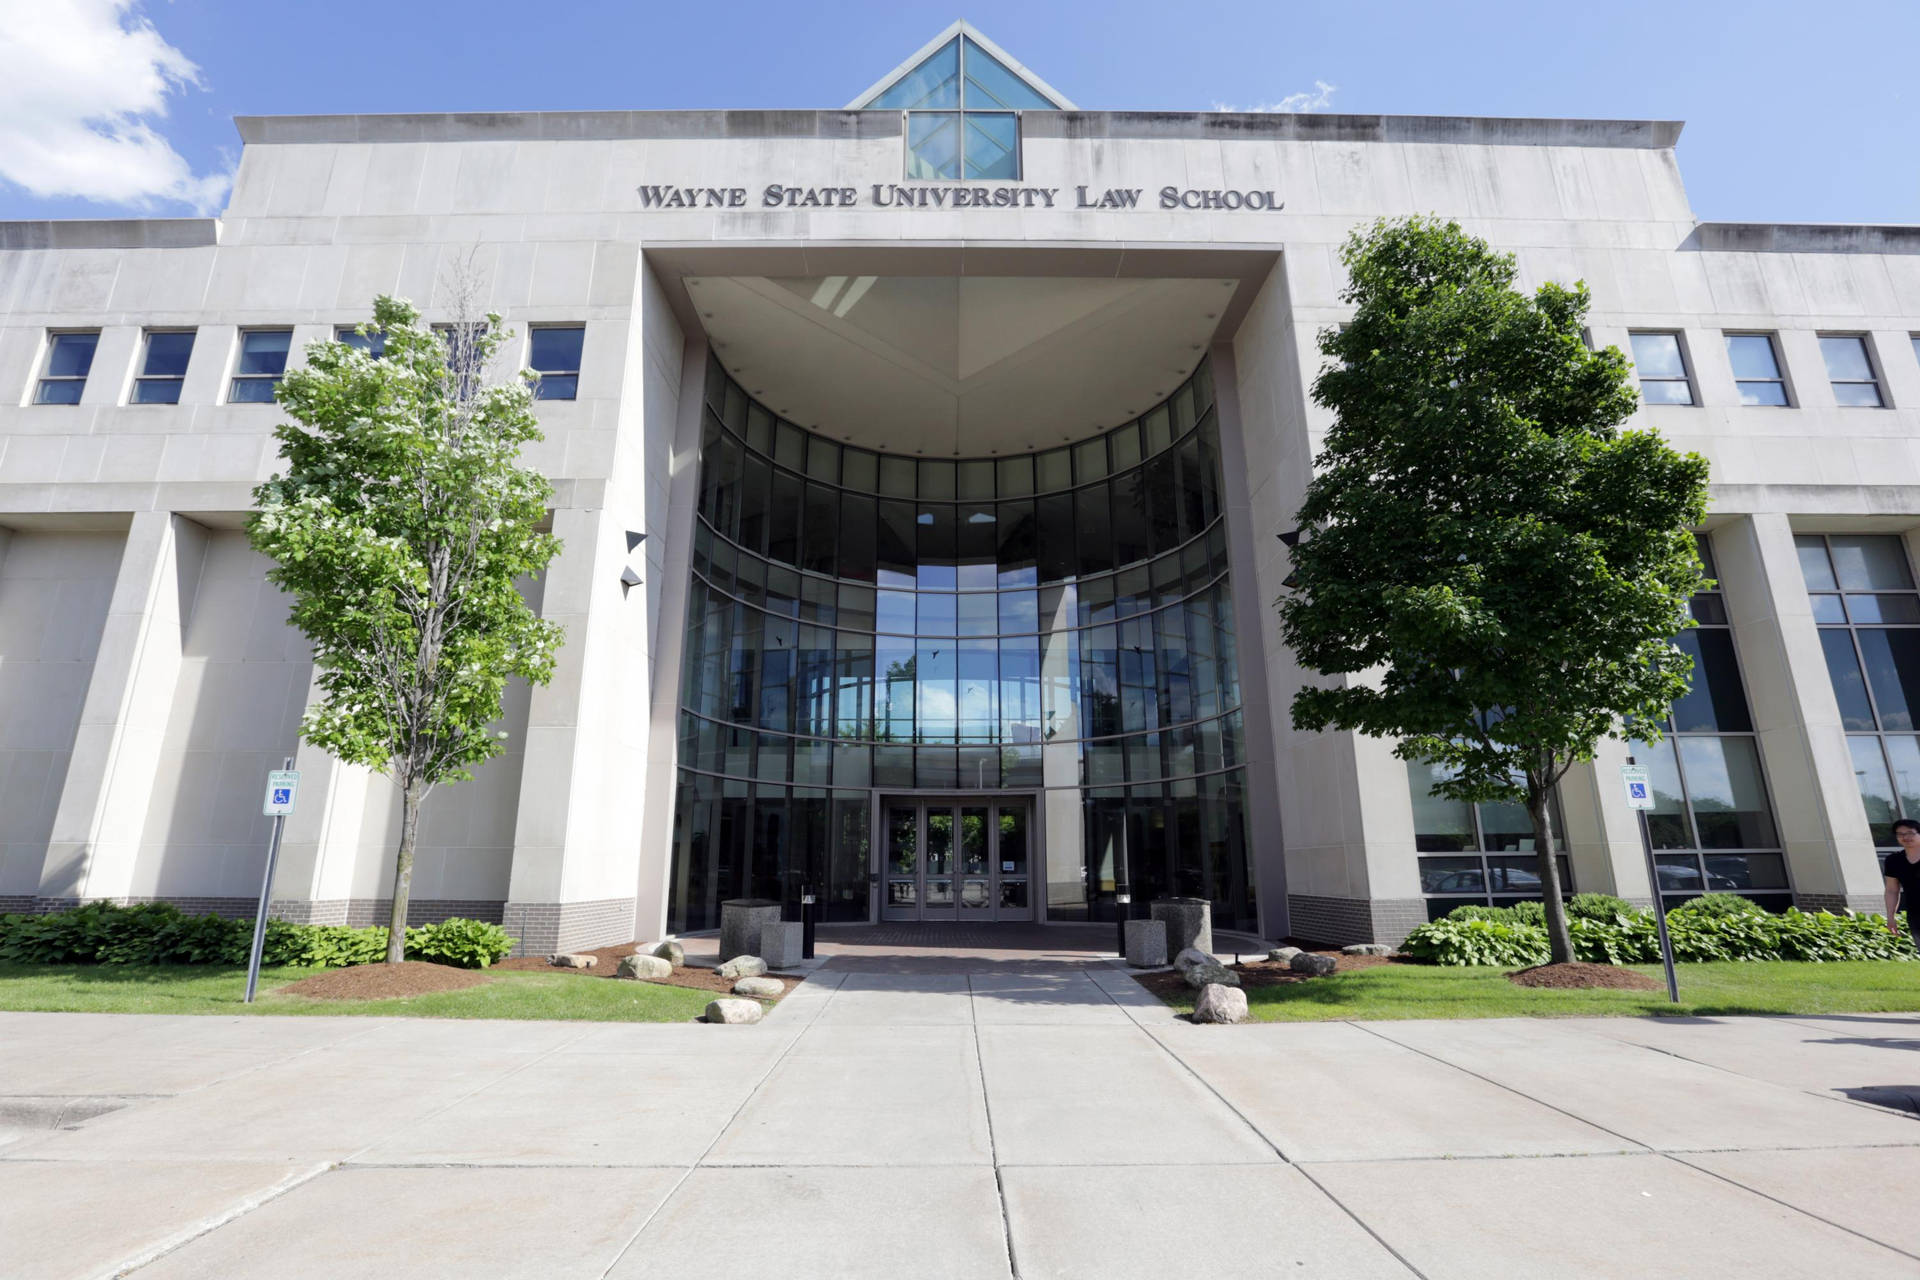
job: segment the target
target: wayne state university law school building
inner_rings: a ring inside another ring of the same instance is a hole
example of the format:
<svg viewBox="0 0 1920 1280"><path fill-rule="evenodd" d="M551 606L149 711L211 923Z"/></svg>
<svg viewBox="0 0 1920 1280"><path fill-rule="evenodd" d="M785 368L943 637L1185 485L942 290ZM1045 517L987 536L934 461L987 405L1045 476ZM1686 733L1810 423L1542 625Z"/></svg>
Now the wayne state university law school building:
<svg viewBox="0 0 1920 1280"><path fill-rule="evenodd" d="M567 634L551 684L509 692L506 753L428 801L413 889L415 916L498 919L533 952L714 928L723 899L818 894L824 921L1110 921L1118 891L1211 898L1217 924L1329 942L1388 940L1457 905L1535 895L1532 835L1520 810L1444 800L1383 740L1293 731L1285 707L1305 677L1277 633L1289 530L1329 417L1310 403L1318 331L1344 320L1337 246L1377 216L1438 213L1516 255L1524 283L1587 281L1593 342L1629 352L1645 402L1633 422L1711 460L1712 512L1699 537L1717 586L1694 602L1696 681L1654 749L1656 889L1617 779L1623 743L1567 777L1556 797L1570 884L1638 900L1734 890L1773 906L1880 908L1876 851L1920 797L1920 228L1700 223L1688 207L1671 122L1083 111L973 29L956 24L843 109L247 118L232 200L219 218L0 224L0 909L35 911L95 898L249 911L264 864L263 774L291 754L303 776L273 895L285 919L383 921L399 815L393 786L297 741L316 670L243 530L253 486L276 471L274 382L312 342L351 332L380 292L411 297L441 321L448 268L469 258L514 334L507 360L543 373L531 463L551 478L560 555L529 595Z"/></svg>

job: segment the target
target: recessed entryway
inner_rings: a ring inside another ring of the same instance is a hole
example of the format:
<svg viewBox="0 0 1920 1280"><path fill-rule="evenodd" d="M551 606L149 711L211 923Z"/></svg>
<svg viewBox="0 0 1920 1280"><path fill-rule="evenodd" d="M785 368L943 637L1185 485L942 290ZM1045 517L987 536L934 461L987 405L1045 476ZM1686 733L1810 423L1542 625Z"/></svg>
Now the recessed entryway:
<svg viewBox="0 0 1920 1280"><path fill-rule="evenodd" d="M1027 796L982 795L885 797L880 804L881 919L893 922L952 922L979 923L1033 920L1033 806Z"/></svg>

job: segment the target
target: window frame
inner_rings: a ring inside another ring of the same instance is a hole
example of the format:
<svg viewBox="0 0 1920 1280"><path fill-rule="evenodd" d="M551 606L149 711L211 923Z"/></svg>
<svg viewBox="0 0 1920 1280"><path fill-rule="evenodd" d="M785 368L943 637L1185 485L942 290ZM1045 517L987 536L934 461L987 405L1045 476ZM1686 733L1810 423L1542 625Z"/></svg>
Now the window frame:
<svg viewBox="0 0 1920 1280"><path fill-rule="evenodd" d="M142 330L142 340L136 370L131 382L128 403L132 405L165 407L179 404L184 388L187 369L176 375L156 375L147 372L152 356L152 338L157 335L186 334L190 336L187 357L189 369L197 345L198 331L197 326L183 327L147 327ZM174 387L173 399L151 400L141 398L141 388L146 385L168 383Z"/></svg>
<svg viewBox="0 0 1920 1280"><path fill-rule="evenodd" d="M1665 328L1643 328L1628 330L1629 351L1633 351L1633 339L1637 336L1651 336L1672 337L1675 342L1682 369L1680 377L1647 375L1640 370L1638 361L1634 361L1634 370L1641 397L1642 407L1701 407L1702 403L1698 389L1695 366L1690 353L1685 330ZM1645 387L1651 382L1666 385L1680 384L1686 388L1688 399L1684 402L1648 400Z"/></svg>
<svg viewBox="0 0 1920 1280"><path fill-rule="evenodd" d="M1777 331L1750 329L1722 330L1737 396L1746 384L1778 384L1783 401L1778 405L1754 403L1750 404L1742 397L1738 402L1741 408L1798 408L1793 386L1788 374L1782 346ZM1770 350L1776 375L1772 379L1742 378L1732 366L1732 338L1764 338Z"/></svg>
<svg viewBox="0 0 1920 1280"><path fill-rule="evenodd" d="M225 403L232 405L270 405L275 403L270 389L284 379L287 367L293 355L293 327L289 325L242 326L236 330L232 369L227 382ZM274 374L246 373L240 372L241 362L247 353L246 340L252 334L285 334L287 338L287 350L281 362L280 372ZM265 400L243 399L236 393L243 384L251 386L265 383L270 390Z"/></svg>
<svg viewBox="0 0 1920 1280"><path fill-rule="evenodd" d="M1019 182L1024 180L1024 109L999 106L973 108L968 105L968 82L967 61L970 42L963 34L956 36L956 101L952 106L899 109L902 117L902 173L904 182ZM1013 148L1014 172L1010 176L994 178L973 178L968 176L967 167L968 119L970 115L1011 116L1014 124ZM956 155L957 171L953 177L917 177L910 171L914 154L912 138L912 117L920 115L950 115L956 117L958 132Z"/></svg>
<svg viewBox="0 0 1920 1280"><path fill-rule="evenodd" d="M94 360L98 358L98 346L102 331L98 328L50 328L45 331L45 350L40 362L40 374L34 379L29 405L33 407L77 407L82 400ZM94 349L87 360L87 371L77 376L51 374L50 369L60 338L91 336L94 340ZM50 385L77 384L79 389L73 400L48 400L43 398L46 388Z"/></svg>
<svg viewBox="0 0 1920 1280"><path fill-rule="evenodd" d="M534 335L544 331L577 331L580 335L580 348L579 363L584 363L586 322L561 322L529 324L526 352L526 368L541 375L534 385L533 394L535 400L573 401L579 399L578 383L581 371L578 367L571 369L541 369L533 364ZM548 376L569 377L573 380L571 395L545 394Z"/></svg>
<svg viewBox="0 0 1920 1280"><path fill-rule="evenodd" d="M1735 671L1751 728L1746 730L1710 729L1679 730L1671 706L1665 719L1662 741L1649 747L1653 751L1670 751L1691 844L1683 848L1652 848L1657 870L1650 890L1668 909L1701 894L1680 890L1662 890L1658 883L1658 860L1690 857L1701 887L1700 893L1735 892L1748 897L1794 895L1792 862L1786 857L1777 806L1773 799L1757 723L1753 721L1751 692L1721 584L1715 573L1716 565L1709 533L1695 534L1700 556L1712 585L1698 592L1689 606L1697 630L1725 631L1732 647ZM1684 739L1721 739L1742 738L1750 741L1768 822L1774 829L1775 842L1772 846L1704 847L1699 836L1701 829L1686 759L1679 746ZM1706 857L1768 855L1779 858L1788 887L1777 890L1716 890L1709 886ZM1714 607L1702 609L1699 604L1701 596L1719 597ZM1702 613L1722 620L1703 620Z"/></svg>
<svg viewBox="0 0 1920 1280"><path fill-rule="evenodd" d="M1835 571L1835 590L1817 589L1802 582L1810 601L1817 596L1834 596L1840 603L1841 622L1821 622L1815 614L1817 632L1845 631L1861 677L1861 688L1874 722L1871 730L1842 727L1851 749L1852 739L1872 739L1885 772L1883 776L1891 791L1895 818L1920 818L1920 808L1910 812L1904 802L1895 764L1886 744L1887 738L1920 738L1920 726L1909 730L1887 729L1859 634L1862 629L1887 630L1899 629L1920 631L1920 623L1876 622L1854 622L1845 605L1848 594L1902 594L1920 597L1920 577L1915 576L1914 559L1903 536L1897 533L1878 535L1892 538L1904 559L1911 587L1897 591L1849 593L1838 580L1831 544L1832 533L1795 532L1795 538L1818 537L1825 549L1829 571ZM1883 853L1898 849L1897 842L1875 843L1875 849ZM1867 796L1861 795L1864 810ZM1863 536L1844 533L1838 536Z"/></svg>
<svg viewBox="0 0 1920 1280"><path fill-rule="evenodd" d="M1826 359L1825 347L1821 346L1822 358L1830 388L1835 392L1836 408L1889 409L1894 407L1887 390L1884 370L1876 352L1871 333L1864 331L1832 331L1820 330L1815 333L1817 346L1829 339L1848 339L1858 342L1870 376L1866 379L1837 379L1830 364ZM1871 405L1848 404L1841 401L1837 391L1842 386L1872 386L1877 402Z"/></svg>

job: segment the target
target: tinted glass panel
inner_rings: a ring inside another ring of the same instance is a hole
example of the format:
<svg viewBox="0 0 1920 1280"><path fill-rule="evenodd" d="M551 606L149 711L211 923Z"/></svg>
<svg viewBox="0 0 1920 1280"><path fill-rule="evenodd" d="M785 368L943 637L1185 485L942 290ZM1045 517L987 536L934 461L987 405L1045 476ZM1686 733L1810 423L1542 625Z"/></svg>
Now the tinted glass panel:
<svg viewBox="0 0 1920 1280"><path fill-rule="evenodd" d="M1886 730L1912 730L1920 727L1916 722L1916 713L1920 711L1920 630L1864 628L1856 632L1869 683L1879 715L1879 727Z"/></svg>
<svg viewBox="0 0 1920 1280"><path fill-rule="evenodd" d="M960 176L961 148L960 117L958 113L916 113L908 115L908 157L906 172L908 178L928 180L953 180Z"/></svg>
<svg viewBox="0 0 1920 1280"><path fill-rule="evenodd" d="M1778 844L1762 778L1754 740L1747 737L1681 737L1677 741L1702 848L1764 848Z"/></svg>
<svg viewBox="0 0 1920 1280"><path fill-rule="evenodd" d="M184 376L190 358L195 336L193 332L157 332L148 334L147 347L142 372L144 376L167 377Z"/></svg>
<svg viewBox="0 0 1920 1280"><path fill-rule="evenodd" d="M870 103L870 109L917 109L959 106L959 42L956 38L928 57Z"/></svg>
<svg viewBox="0 0 1920 1280"><path fill-rule="evenodd" d="M987 180L1013 180L1019 178L1019 129L1016 117L1009 114L985 114L970 112L965 115L965 168L968 179Z"/></svg>
<svg viewBox="0 0 1920 1280"><path fill-rule="evenodd" d="M1818 340L1829 376L1836 381L1852 381L1871 382L1875 376L1862 338L1858 336L1822 336Z"/></svg>
<svg viewBox="0 0 1920 1280"><path fill-rule="evenodd" d="M1899 538L1891 535L1834 535L1828 539L1840 588L1851 591L1912 590L1914 584Z"/></svg>
<svg viewBox="0 0 1920 1280"><path fill-rule="evenodd" d="M987 108L1056 110L1055 105L970 39L965 40L966 108L972 111Z"/></svg>
<svg viewBox="0 0 1920 1280"><path fill-rule="evenodd" d="M1851 634L1845 630L1822 629L1820 635L1832 686L1836 696L1844 727L1850 730L1872 730L1875 726L1871 707Z"/></svg>
<svg viewBox="0 0 1920 1280"><path fill-rule="evenodd" d="M580 369L584 327L542 327L531 330L529 364L531 368L541 371L576 371Z"/></svg>
<svg viewBox="0 0 1920 1280"><path fill-rule="evenodd" d="M46 376L83 378L88 375L98 342L98 333L66 333L53 335L50 341L46 372Z"/></svg>
<svg viewBox="0 0 1920 1280"><path fill-rule="evenodd" d="M1727 351L1736 379L1778 379L1780 375L1771 340L1768 336L1759 334L1731 334L1726 336Z"/></svg>
<svg viewBox="0 0 1920 1280"><path fill-rule="evenodd" d="M1677 335L1666 333L1635 333L1630 335L1633 359L1638 375L1642 378L1685 378L1686 372Z"/></svg>
<svg viewBox="0 0 1920 1280"><path fill-rule="evenodd" d="M280 375L284 370L290 347L291 331L243 331L236 366L236 375Z"/></svg>
<svg viewBox="0 0 1920 1280"><path fill-rule="evenodd" d="M1689 692L1673 704L1673 725L1677 732L1748 732L1752 727L1730 632L1718 628L1683 631L1676 639L1676 645L1694 658L1695 665Z"/></svg>

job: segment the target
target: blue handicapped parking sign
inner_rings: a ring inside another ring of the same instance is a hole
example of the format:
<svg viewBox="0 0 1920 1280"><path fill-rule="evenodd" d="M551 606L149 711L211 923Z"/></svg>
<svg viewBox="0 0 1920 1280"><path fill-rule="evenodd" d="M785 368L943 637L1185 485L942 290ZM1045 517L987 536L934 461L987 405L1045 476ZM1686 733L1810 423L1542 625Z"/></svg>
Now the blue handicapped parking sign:
<svg viewBox="0 0 1920 1280"><path fill-rule="evenodd" d="M1637 800L1645 800L1648 796L1648 788L1645 783L1634 782L1629 785L1629 796Z"/></svg>
<svg viewBox="0 0 1920 1280"><path fill-rule="evenodd" d="M292 789L285 787L275 787L273 791L273 798L272 803L277 806L290 804L292 799Z"/></svg>

